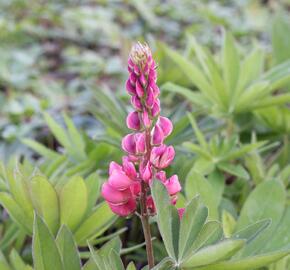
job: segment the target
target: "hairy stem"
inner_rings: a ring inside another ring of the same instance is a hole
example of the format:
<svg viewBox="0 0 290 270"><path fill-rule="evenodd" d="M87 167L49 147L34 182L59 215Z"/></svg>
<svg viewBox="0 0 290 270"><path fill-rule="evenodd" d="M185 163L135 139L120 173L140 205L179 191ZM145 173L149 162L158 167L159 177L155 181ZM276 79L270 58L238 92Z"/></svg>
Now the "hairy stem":
<svg viewBox="0 0 290 270"><path fill-rule="evenodd" d="M149 216L146 203L147 199L147 189L150 187L143 181L142 180L141 189L140 207L141 211L141 220L146 246L147 257L149 269L152 269L154 266L154 258L152 240L150 227L149 220ZM149 162L150 158L151 150L151 135L150 128L147 128L145 132L146 136L145 141L146 139L146 154L144 158L145 163Z"/></svg>
<svg viewBox="0 0 290 270"><path fill-rule="evenodd" d="M142 188L140 204L141 212L141 219L144 236L146 245L147 258L148 262L149 269L152 269L154 266L154 260L153 249L151 233L149 221L149 216L147 211L146 202L146 196L147 190L146 183L142 182Z"/></svg>

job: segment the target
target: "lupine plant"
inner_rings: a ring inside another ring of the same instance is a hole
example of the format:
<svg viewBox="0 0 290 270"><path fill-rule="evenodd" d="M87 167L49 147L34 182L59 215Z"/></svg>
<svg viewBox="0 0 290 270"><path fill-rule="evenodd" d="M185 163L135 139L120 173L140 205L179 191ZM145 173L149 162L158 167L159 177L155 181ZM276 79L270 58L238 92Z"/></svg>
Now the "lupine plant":
<svg viewBox="0 0 290 270"><path fill-rule="evenodd" d="M109 170L109 178L102 188L102 195L107 201L113 212L121 216L126 216L135 213L141 218L146 245L149 268L151 269L154 265L154 261L149 220L149 216L155 214L155 207L154 202L150 193L150 189L153 179L161 181L166 187L168 192L171 197L171 203L175 204L177 199L177 194L181 189L177 174L167 178L164 170L173 161L175 153L173 146L168 146L164 144L164 140L172 131L173 127L171 121L167 118L160 115L159 87L156 84L157 79L156 64L152 57L150 48L145 44L137 43L132 48L128 62L129 78L126 84L127 91L131 96L131 101L134 111L128 114L126 123L129 128L135 131L125 136L122 141L122 148L127 154L123 159L122 166L112 161Z"/></svg>

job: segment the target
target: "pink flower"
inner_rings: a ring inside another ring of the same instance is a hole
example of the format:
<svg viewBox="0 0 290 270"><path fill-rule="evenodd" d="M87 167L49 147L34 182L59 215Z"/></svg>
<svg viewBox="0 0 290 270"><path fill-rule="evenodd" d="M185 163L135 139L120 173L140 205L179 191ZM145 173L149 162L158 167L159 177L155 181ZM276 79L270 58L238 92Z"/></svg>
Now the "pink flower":
<svg viewBox="0 0 290 270"><path fill-rule="evenodd" d="M171 195L171 196L176 194L182 190L180 189L182 189L177 175L172 175L174 176L171 176L168 180L164 182L164 184L167 190L169 195Z"/></svg>
<svg viewBox="0 0 290 270"><path fill-rule="evenodd" d="M173 161L175 154L174 148L172 146L160 145L162 146L154 147L153 147L150 158L150 161L154 166L155 167L159 169L163 169L169 166L172 161Z"/></svg>
<svg viewBox="0 0 290 270"><path fill-rule="evenodd" d="M143 167L141 163L140 166L140 173L142 180L146 182L146 183L150 183L152 179L152 170L151 165L148 161L147 164L144 166Z"/></svg>
<svg viewBox="0 0 290 270"><path fill-rule="evenodd" d="M146 206L150 213L151 214L153 215L156 214L156 210L153 198L151 197L153 196L148 196L146 202Z"/></svg>
<svg viewBox="0 0 290 270"><path fill-rule="evenodd" d="M181 187L177 176L173 175L168 180L164 171L161 170L170 165L174 158L175 152L173 147L164 145L164 140L172 133L173 125L169 119L160 115L160 102L159 98L160 91L156 83L157 79L156 64L152 57L151 49L145 44L137 43L132 48L128 62L129 79L126 82L126 89L131 98L131 103L135 111L129 113L126 119L126 123L128 128L133 130L134 132L125 136L122 140L122 148L128 154L123 159L122 166L114 162L110 162L108 181L102 185L102 194L104 198L108 203L112 211L118 215L123 216L129 215L136 211L138 198L142 201L142 204L146 204L145 213L155 214L156 211L153 199L149 193L151 184L154 178L158 179L164 184L171 199L171 203L175 204ZM137 172L135 166L139 167Z"/></svg>
<svg viewBox="0 0 290 270"><path fill-rule="evenodd" d="M166 138L168 136L172 133L173 127L172 122L167 118L162 116L160 116L157 121L156 125L160 127L163 132L163 134Z"/></svg>
<svg viewBox="0 0 290 270"><path fill-rule="evenodd" d="M127 216L135 212L136 208L136 200L132 198L130 198L125 204L121 204L121 205L109 203L109 205L112 211L113 212L118 215L121 216Z"/></svg>
<svg viewBox="0 0 290 270"><path fill-rule="evenodd" d="M102 195L105 199L107 201L110 203L115 204L121 205L127 203L132 196L130 190L131 189L120 190L116 189L113 187L107 182L105 182L102 187Z"/></svg>
<svg viewBox="0 0 290 270"><path fill-rule="evenodd" d="M151 144L157 146L163 144L163 142L165 137L163 131L159 126L160 125L156 124L153 130L152 138L150 139L152 139Z"/></svg>
<svg viewBox="0 0 290 270"><path fill-rule="evenodd" d="M122 141L122 146L123 150L132 155L137 155L144 154L146 151L145 133L133 133L125 136Z"/></svg>
<svg viewBox="0 0 290 270"><path fill-rule="evenodd" d="M139 113L136 111L129 113L126 120L127 126L129 129L136 130L140 130L141 126L141 122L139 117Z"/></svg>

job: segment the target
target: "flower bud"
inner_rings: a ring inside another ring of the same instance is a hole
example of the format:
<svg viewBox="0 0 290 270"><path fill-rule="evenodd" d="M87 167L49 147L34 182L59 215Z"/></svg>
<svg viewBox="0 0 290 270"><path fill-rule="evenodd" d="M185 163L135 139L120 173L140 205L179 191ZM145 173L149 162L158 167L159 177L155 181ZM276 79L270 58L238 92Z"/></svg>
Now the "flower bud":
<svg viewBox="0 0 290 270"><path fill-rule="evenodd" d="M175 154L174 148L172 146L160 145L162 146L154 147L153 147L150 158L151 163L157 168L159 169L163 169L170 165L171 162L173 161Z"/></svg>
<svg viewBox="0 0 290 270"><path fill-rule="evenodd" d="M139 113L135 111L130 113L129 113L126 120L127 126L129 129L136 130L140 130L141 126L140 118L139 117Z"/></svg>
<svg viewBox="0 0 290 270"><path fill-rule="evenodd" d="M123 138L122 143L122 149L127 152L134 155L135 153L136 155L136 149L135 134L128 134Z"/></svg>
<svg viewBox="0 0 290 270"><path fill-rule="evenodd" d="M147 111L145 109L142 115L142 118L144 127L148 128L149 127L150 127L152 123L151 119L150 119Z"/></svg>
<svg viewBox="0 0 290 270"><path fill-rule="evenodd" d="M151 214L153 215L156 214L156 209L154 201L152 197L153 196L148 196L146 202L146 206L150 213Z"/></svg>
<svg viewBox="0 0 290 270"><path fill-rule="evenodd" d="M120 171L122 170L122 166L121 166L117 163L113 161L112 161L109 166L109 175L111 175L114 170Z"/></svg>
<svg viewBox="0 0 290 270"><path fill-rule="evenodd" d="M176 194L181 191L181 186L177 175L172 175L174 176L171 176L168 180L164 182L164 184L167 190L169 195L171 196Z"/></svg>
<svg viewBox="0 0 290 270"><path fill-rule="evenodd" d="M129 157L123 157L123 170L126 175L133 180L135 180L137 178L137 174L134 164L130 161Z"/></svg>
<svg viewBox="0 0 290 270"><path fill-rule="evenodd" d="M131 95L136 95L136 91L134 86L132 84L129 78L126 82L126 88L127 92Z"/></svg>
<svg viewBox="0 0 290 270"><path fill-rule="evenodd" d="M143 109L142 103L141 103L140 99L136 96L132 96L131 98L131 102L134 108L138 111L142 111Z"/></svg>
<svg viewBox="0 0 290 270"><path fill-rule="evenodd" d="M152 179L152 170L151 166L149 162L146 162L148 163L144 166L145 167L141 166L140 171L141 177L144 182L145 180L145 182L150 184L150 183Z"/></svg>
<svg viewBox="0 0 290 270"><path fill-rule="evenodd" d="M171 120L165 117L161 116L160 116L157 122L157 124L162 130L165 137L169 136L171 133L173 129L173 126L171 121L169 121Z"/></svg>
<svg viewBox="0 0 290 270"><path fill-rule="evenodd" d="M167 179L166 180L166 175L165 171L161 171L163 170L160 171L156 173L156 178L162 182L164 183Z"/></svg>
<svg viewBox="0 0 290 270"><path fill-rule="evenodd" d="M151 89L149 87L147 90L147 94L145 102L145 104L147 107L148 108L152 108L154 104L154 100L155 101L153 93Z"/></svg>
<svg viewBox="0 0 290 270"><path fill-rule="evenodd" d="M152 117L155 117L159 115L160 111L160 103L159 99L156 99L151 110L151 113Z"/></svg>
<svg viewBox="0 0 290 270"><path fill-rule="evenodd" d="M137 155L144 154L146 152L146 148L145 133L137 133L136 135L135 133L136 143L136 153Z"/></svg>
<svg viewBox="0 0 290 270"><path fill-rule="evenodd" d="M138 97L141 98L144 96L144 91L143 87L137 79L136 84L136 92Z"/></svg>
<svg viewBox="0 0 290 270"><path fill-rule="evenodd" d="M157 125L155 125L153 131L151 144L157 146L162 144L164 140L164 135L162 129Z"/></svg>

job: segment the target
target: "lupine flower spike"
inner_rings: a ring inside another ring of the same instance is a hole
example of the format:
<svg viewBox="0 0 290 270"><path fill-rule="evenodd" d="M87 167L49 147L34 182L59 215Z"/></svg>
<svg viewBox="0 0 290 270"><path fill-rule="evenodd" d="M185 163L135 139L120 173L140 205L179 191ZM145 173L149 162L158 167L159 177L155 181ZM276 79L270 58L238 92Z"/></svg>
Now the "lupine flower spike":
<svg viewBox="0 0 290 270"><path fill-rule="evenodd" d="M122 141L122 148L126 154L121 165L111 161L109 169L109 177L107 182L103 184L102 190L102 194L113 212L121 216L127 216L135 212L140 208L140 214L144 231L147 249L148 261L150 270L154 264L152 256L152 250L148 253L148 249L152 249L147 242L152 240L150 235L146 235L145 230L148 234L148 215L155 215L155 209L154 202L149 192L152 181L161 181L166 188L171 198L172 203L175 204L177 199L177 195L181 188L177 175L174 175L168 178L163 170L170 165L174 158L175 154L173 146L168 146L164 144L164 140L170 135L173 129L173 125L169 119L160 115L159 89L156 83L157 79L156 64L152 57L151 51L147 44L136 43L131 50L128 62L129 77L126 83L126 89L131 98L131 103L134 110L128 114L126 121L127 127L132 130L132 133L126 135Z"/></svg>

